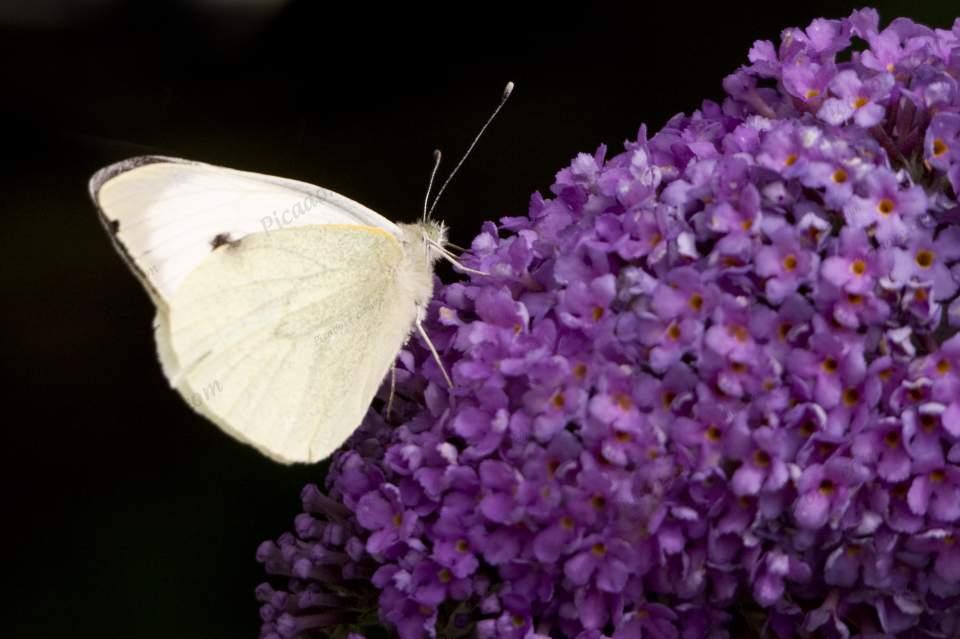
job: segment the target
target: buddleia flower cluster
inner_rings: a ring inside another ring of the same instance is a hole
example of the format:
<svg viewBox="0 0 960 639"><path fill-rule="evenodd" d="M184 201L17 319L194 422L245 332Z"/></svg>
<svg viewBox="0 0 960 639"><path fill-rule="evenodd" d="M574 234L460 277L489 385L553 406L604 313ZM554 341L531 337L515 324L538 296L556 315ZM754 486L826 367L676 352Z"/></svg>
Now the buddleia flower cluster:
<svg viewBox="0 0 960 639"><path fill-rule="evenodd" d="M876 10L784 30L778 44L758 40L749 51L748 63L724 80L724 99L674 117L652 137L644 130L617 155L581 153L558 174L548 196L533 195L527 215L486 223L463 260L484 273L438 287L426 326L455 382L451 389L421 341L413 340L400 355L395 409L371 414L361 431L333 458L323 489L308 485L294 531L258 548L270 580L259 587L263 639L281 639L386 632L407 639L423 637L646 639L960 637L960 336L952 336L960 318L960 91L960 19L947 31L898 18L882 29Z"/></svg>

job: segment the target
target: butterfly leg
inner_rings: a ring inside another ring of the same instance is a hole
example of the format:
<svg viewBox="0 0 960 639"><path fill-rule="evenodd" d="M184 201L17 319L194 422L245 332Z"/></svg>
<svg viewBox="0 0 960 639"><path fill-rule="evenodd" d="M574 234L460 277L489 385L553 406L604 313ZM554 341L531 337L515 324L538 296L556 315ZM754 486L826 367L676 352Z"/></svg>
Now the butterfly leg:
<svg viewBox="0 0 960 639"><path fill-rule="evenodd" d="M390 381L390 388L384 416L388 419L392 411L393 401L395 396L396 378L396 366L395 364L391 366Z"/></svg>
<svg viewBox="0 0 960 639"><path fill-rule="evenodd" d="M418 316L416 323L417 330L423 338L427 345L433 357L437 363L444 377L450 388L454 387L453 383L445 368L441 359L433 344L425 330L419 317Z"/></svg>
<svg viewBox="0 0 960 639"><path fill-rule="evenodd" d="M467 267L458 261L454 255L445 248L445 246L426 238L427 243L435 249L440 255L442 257L451 263L454 267L463 272L471 273L479 275L490 275L490 273L474 269Z"/></svg>

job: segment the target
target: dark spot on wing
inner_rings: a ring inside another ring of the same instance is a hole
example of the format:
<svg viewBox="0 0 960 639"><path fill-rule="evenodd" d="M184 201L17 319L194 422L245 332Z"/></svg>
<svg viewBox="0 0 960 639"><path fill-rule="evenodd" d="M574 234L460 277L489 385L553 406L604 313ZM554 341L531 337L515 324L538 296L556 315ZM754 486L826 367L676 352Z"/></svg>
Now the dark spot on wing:
<svg viewBox="0 0 960 639"><path fill-rule="evenodd" d="M226 245L236 245L239 241L232 240L229 233L219 233L211 239L210 244L213 250L215 250L221 246Z"/></svg>
<svg viewBox="0 0 960 639"><path fill-rule="evenodd" d="M113 220L108 222L108 227L111 234L115 235L119 232L120 224L118 220Z"/></svg>

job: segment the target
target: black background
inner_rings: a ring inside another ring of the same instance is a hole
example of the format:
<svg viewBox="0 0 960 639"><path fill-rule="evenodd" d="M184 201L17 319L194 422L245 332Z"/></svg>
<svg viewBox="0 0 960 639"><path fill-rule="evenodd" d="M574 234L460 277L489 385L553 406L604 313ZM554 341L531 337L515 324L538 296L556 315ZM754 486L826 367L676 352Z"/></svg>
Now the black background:
<svg viewBox="0 0 960 639"><path fill-rule="evenodd" d="M197 416L167 387L154 355L151 304L108 241L86 196L87 179L99 167L132 155L160 153L305 180L339 191L396 220L413 221L418 214L434 147L443 148L448 170L497 101L506 80L516 81L516 94L438 207L457 243L468 244L483 220L524 213L531 192L545 189L574 154L607 142L613 152L645 122L655 131L674 113L695 109L702 98L718 98L722 77L744 61L753 39L777 37L781 28L848 14L851 5L835 2L710 3L707 8L679 2L574 5L454 4L428 9L405 5L272 0L146 3L105 0L8 0L0 5L0 245L3 311L0 332L6 467L5 500L5 581L14 593L0 635L20 637L253 637L259 626L253 589L263 576L253 554L259 542L290 528L302 483L321 478L322 467L281 467L234 442ZM881 3L884 20L901 15L948 28L955 10L947 0L930 3Z"/></svg>

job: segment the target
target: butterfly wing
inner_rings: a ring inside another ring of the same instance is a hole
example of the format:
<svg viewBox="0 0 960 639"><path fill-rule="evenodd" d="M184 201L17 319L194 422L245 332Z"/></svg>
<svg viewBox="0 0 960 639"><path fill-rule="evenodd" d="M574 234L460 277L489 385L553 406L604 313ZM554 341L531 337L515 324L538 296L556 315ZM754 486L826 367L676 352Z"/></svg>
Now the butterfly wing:
<svg viewBox="0 0 960 639"><path fill-rule="evenodd" d="M373 227L350 225L324 225L253 234L213 251L188 275L157 317L157 340L165 373L184 398L198 411L233 436L251 444L270 457L283 462L312 462L328 456L355 430L409 333L417 313L415 300L396 282L403 260L403 248L391 233Z"/></svg>
<svg viewBox="0 0 960 639"><path fill-rule="evenodd" d="M194 270L215 247L237 241L250 234L320 224L350 224L378 228L399 237L400 231L393 223L371 210L339 194L303 182L155 155L134 158L106 167L95 174L90 183L91 195L100 212L102 221L119 249L155 300L167 302L189 273Z"/></svg>

